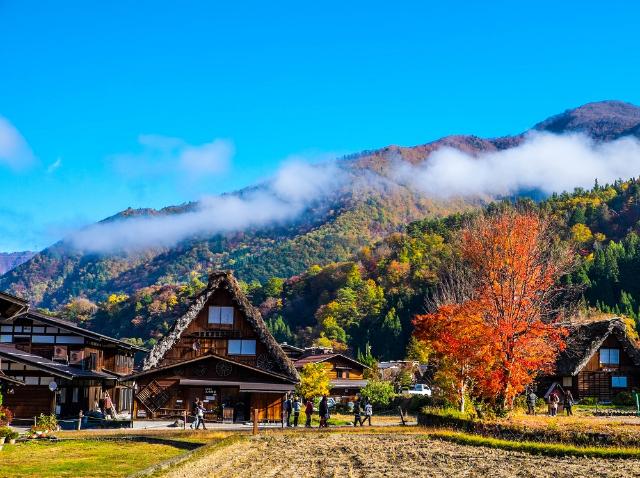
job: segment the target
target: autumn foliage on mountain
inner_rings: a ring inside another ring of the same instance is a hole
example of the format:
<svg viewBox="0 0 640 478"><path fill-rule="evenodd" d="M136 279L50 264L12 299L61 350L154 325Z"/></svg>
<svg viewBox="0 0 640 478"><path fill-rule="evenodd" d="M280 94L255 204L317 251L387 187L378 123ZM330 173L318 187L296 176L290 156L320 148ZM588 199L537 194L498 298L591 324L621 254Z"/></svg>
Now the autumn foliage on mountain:
<svg viewBox="0 0 640 478"><path fill-rule="evenodd" d="M543 218L537 211L519 212L511 208L491 215L481 214L461 230L458 239L459 261L448 272L434 301L436 310L430 314L417 315L414 321L415 335L432 349L439 364L440 381L454 391L463 411L466 395L484 400L499 408L509 407L516 396L532 383L538 373L548 371L554 362L556 355L564 346L564 330L555 323L562 315L568 289L560 280L572 269L575 256L566 244L556 241L548 219Z"/></svg>

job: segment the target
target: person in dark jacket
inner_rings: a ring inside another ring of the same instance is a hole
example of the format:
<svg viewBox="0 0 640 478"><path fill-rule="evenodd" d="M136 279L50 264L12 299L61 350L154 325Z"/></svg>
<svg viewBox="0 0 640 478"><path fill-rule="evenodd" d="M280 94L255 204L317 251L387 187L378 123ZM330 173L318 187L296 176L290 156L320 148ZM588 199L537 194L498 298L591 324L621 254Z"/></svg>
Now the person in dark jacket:
<svg viewBox="0 0 640 478"><path fill-rule="evenodd" d="M323 395L319 405L320 425L321 429L323 427L328 427L328 423L329 411L327 397L326 395Z"/></svg>
<svg viewBox="0 0 640 478"><path fill-rule="evenodd" d="M357 427L358 425L363 426L361 415L362 410L361 409L361 403L359 398L357 398L354 404L354 410L353 408L354 418L354 427Z"/></svg>
<svg viewBox="0 0 640 478"><path fill-rule="evenodd" d="M307 428L311 427L311 423L313 412L313 404L311 400L307 399L305 407L305 413L306 417L305 426Z"/></svg>
<svg viewBox="0 0 640 478"><path fill-rule="evenodd" d="M290 395L286 395L286 398L283 404L283 427L285 424L288 428L289 427L291 426L290 422L292 407L292 402L289 396Z"/></svg>
<svg viewBox="0 0 640 478"><path fill-rule="evenodd" d="M194 401L192 402L191 407L191 411L193 415L194 419L190 426L190 428L195 429L197 429L199 425L198 411L199 405L199 398L196 397Z"/></svg>
<svg viewBox="0 0 640 478"><path fill-rule="evenodd" d="M570 390L566 389L568 390L565 390L564 401L564 407L566 411L567 416L571 416L573 415L572 410L572 406L574 402L574 400Z"/></svg>

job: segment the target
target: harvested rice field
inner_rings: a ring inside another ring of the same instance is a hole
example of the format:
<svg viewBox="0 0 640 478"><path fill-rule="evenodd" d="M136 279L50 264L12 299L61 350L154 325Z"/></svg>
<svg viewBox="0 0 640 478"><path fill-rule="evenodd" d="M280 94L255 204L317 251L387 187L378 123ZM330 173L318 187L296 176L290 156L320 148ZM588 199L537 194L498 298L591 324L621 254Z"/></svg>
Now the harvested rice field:
<svg viewBox="0 0 640 478"><path fill-rule="evenodd" d="M243 477L371 477L515 477L619 477L640 476L640 460L571 457L559 458L456 444L437 440L429 440L415 434L391 433L346 433L342 432L322 433L315 432L296 434L273 433L249 438L223 448L219 448L170 470L165 476L177 478L209 477L224 478Z"/></svg>

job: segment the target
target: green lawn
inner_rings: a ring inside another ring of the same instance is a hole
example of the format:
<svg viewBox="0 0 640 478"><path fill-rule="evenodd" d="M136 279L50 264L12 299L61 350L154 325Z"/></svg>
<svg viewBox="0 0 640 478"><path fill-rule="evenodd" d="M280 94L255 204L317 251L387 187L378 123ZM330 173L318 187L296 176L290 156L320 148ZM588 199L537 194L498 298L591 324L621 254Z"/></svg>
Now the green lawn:
<svg viewBox="0 0 640 478"><path fill-rule="evenodd" d="M142 442L122 441L73 440L56 442L30 442L13 445L5 445L0 454L0 477L122 477L143 469L154 464L186 452L186 450L163 444L151 444Z"/></svg>

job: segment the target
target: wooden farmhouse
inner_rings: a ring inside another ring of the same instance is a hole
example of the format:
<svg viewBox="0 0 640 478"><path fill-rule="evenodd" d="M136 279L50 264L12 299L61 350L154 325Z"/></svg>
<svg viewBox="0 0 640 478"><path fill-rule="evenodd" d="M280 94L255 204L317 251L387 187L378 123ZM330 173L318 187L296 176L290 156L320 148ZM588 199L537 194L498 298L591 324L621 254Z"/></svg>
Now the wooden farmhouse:
<svg viewBox="0 0 640 478"><path fill-rule="evenodd" d="M119 379L132 373L135 353L145 350L122 341L84 329L68 321L31 311L26 301L0 292L0 381L3 388L4 405L12 410L16 418L32 418L41 413L48 414L53 413L62 418L76 418L81 410L85 413L92 410L102 401L105 392L109 392L118 413L131 412L133 392L130 384Z"/></svg>
<svg viewBox="0 0 640 478"><path fill-rule="evenodd" d="M570 390L574 398L595 397L600 401L609 401L621 392L629 392L640 389L640 349L638 343L631 337L623 321L617 317L601 320L568 325L569 334L566 339L566 349L557 356L554 374L541 378L539 392L546 396L555 388Z"/></svg>
<svg viewBox="0 0 640 478"><path fill-rule="evenodd" d="M294 362L296 369L301 370L306 364L313 363L320 363L324 365L328 372L330 380L330 395L337 400L344 401L352 400L368 382L364 377L364 372L367 366L345 355L338 353L333 353L332 349L318 348L309 348Z"/></svg>
<svg viewBox="0 0 640 478"><path fill-rule="evenodd" d="M191 405L196 398L203 400L208 419L240 422L250 420L252 410L258 409L258 419L262 421L281 421L281 405L285 394L294 390L298 375L292 363L269 332L259 312L249 302L230 272L214 272L209 277L208 285L193 301L184 315L177 320L169 332L152 350L145 360L142 371L129 376L137 383L136 405L137 417L179 416L184 412L192 413Z"/></svg>

